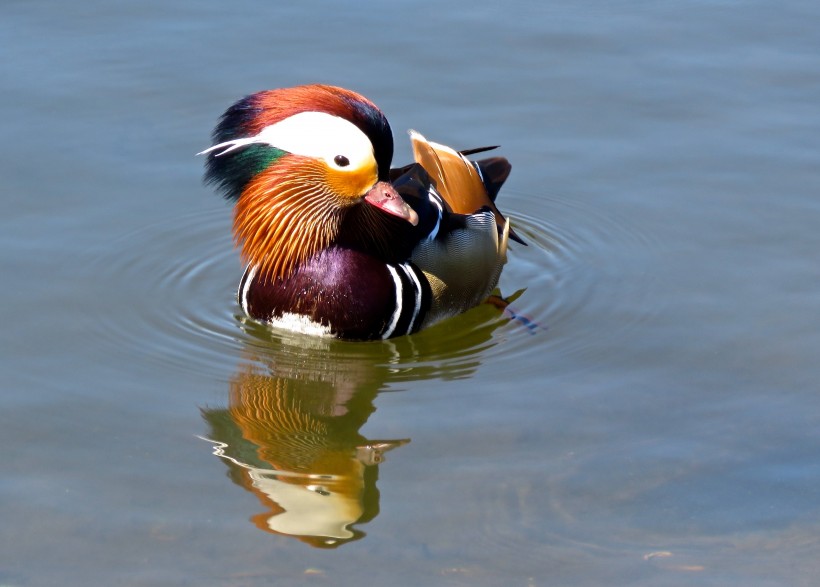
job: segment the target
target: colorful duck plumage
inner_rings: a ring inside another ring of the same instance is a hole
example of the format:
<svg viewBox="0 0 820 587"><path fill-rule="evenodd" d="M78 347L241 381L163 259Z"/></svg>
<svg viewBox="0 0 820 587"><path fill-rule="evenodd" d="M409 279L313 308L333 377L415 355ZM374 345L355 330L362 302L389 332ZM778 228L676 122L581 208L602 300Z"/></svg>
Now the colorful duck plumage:
<svg viewBox="0 0 820 587"><path fill-rule="evenodd" d="M348 339L377 339L409 334L482 303L496 285L506 258L508 236L520 242L493 202L511 168L506 159L495 157L474 162L464 156L484 149L460 152L431 142L412 130L410 134L415 163L392 171L393 138L387 119L371 101L346 89L324 85L311 85L253 93L228 108L213 133L214 145L206 150L206 179L235 203L233 234L246 266L237 294L240 305L250 317L290 329Z"/></svg>

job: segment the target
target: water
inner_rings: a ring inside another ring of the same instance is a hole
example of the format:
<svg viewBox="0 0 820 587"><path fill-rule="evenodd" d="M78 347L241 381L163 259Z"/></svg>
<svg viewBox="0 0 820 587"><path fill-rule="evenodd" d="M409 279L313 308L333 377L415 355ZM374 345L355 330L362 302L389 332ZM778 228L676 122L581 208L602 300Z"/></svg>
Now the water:
<svg viewBox="0 0 820 587"><path fill-rule="evenodd" d="M812 585L818 572L819 501L820 264L820 109L818 10L812 3L657 2L477 5L473 3L301 4L90 2L76 5L7 2L0 28L3 63L0 252L3 279L0 440L6 449L0 470L0 585L420 585ZM222 109L247 92L316 81L339 84L364 93L384 109L396 133L398 164L408 160L407 127L459 148L500 143L514 170L498 202L531 246L514 248L499 287L534 329L487 306L412 337L373 343L328 342L268 331L244 320L232 296L242 269L229 237L230 209L200 183L202 161L196 158Z"/></svg>

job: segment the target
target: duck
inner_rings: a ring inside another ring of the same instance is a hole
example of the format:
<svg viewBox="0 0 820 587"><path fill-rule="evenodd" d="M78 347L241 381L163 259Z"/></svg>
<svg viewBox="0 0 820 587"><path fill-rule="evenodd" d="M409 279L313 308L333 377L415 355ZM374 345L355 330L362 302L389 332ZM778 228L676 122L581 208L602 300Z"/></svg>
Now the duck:
<svg viewBox="0 0 820 587"><path fill-rule="evenodd" d="M505 157L494 156L475 161L467 157L496 147L458 151L431 141L412 129L409 133L414 162L391 169L394 147L392 131L386 117L374 103L354 91L330 85L312 84L257 92L240 99L224 112L212 134L212 145L198 154L206 156L204 180L234 204L232 232L245 267L237 291L237 302L251 319L294 331L349 340L378 340L412 334L483 303L493 292L505 264L509 239L524 243L495 205L496 198L512 167Z"/></svg>

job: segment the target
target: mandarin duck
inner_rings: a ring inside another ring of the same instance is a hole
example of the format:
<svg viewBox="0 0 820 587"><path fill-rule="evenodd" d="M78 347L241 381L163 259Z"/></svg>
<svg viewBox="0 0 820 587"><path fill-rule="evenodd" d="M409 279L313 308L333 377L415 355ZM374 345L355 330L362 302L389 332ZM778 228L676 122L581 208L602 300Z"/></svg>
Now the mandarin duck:
<svg viewBox="0 0 820 587"><path fill-rule="evenodd" d="M233 235L246 267L237 291L238 302L249 317L291 330L357 340L382 339L409 334L478 305L492 293L506 260L508 237L521 242L493 202L511 167L502 156L472 162L466 156L495 147L458 151L426 140L420 133L409 131L415 163L392 170L393 138L387 118L369 99L349 90L324 84L256 92L238 101L223 114L213 133L213 146L199 153L207 155L205 180L234 202Z"/></svg>

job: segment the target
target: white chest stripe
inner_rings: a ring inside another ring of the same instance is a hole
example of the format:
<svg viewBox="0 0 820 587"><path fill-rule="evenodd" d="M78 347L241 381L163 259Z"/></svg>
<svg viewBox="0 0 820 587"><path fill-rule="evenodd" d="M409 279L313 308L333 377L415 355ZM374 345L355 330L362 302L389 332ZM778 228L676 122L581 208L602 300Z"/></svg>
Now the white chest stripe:
<svg viewBox="0 0 820 587"><path fill-rule="evenodd" d="M246 270L245 278L241 285L241 289L239 293L239 298L240 304L244 312L248 315L250 315L249 309L248 298L249 289L257 270L257 266L249 267Z"/></svg>
<svg viewBox="0 0 820 587"><path fill-rule="evenodd" d="M386 265L394 281L396 292L396 305L388 326L382 336L383 340L389 338L393 333L398 323L402 312L403 288L400 278L396 270L392 265Z"/></svg>
<svg viewBox="0 0 820 587"><path fill-rule="evenodd" d="M412 267L405 263L400 266L413 282L415 291L415 298L413 314L407 328L408 333L412 331L412 330L421 308L422 298L422 287L415 272Z"/></svg>

